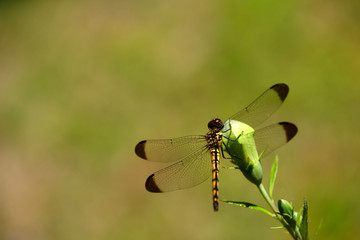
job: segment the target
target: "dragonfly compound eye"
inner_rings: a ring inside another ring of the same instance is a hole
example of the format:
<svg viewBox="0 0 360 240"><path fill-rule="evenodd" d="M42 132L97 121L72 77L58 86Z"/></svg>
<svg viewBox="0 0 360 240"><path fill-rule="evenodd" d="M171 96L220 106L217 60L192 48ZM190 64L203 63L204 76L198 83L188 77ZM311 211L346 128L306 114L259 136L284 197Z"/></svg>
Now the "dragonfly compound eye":
<svg viewBox="0 0 360 240"><path fill-rule="evenodd" d="M216 118L212 120L208 123L208 127L211 131L213 129L217 129L221 130L224 126L224 125L221 119Z"/></svg>

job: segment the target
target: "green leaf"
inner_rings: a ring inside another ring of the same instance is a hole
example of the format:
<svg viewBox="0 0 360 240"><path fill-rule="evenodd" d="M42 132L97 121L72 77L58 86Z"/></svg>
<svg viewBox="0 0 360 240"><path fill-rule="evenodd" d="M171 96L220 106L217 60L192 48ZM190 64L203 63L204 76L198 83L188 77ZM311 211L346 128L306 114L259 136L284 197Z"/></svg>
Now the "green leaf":
<svg viewBox="0 0 360 240"><path fill-rule="evenodd" d="M259 161L260 161L263 155L267 149L268 146L266 146L262 153L261 153L259 157Z"/></svg>
<svg viewBox="0 0 360 240"><path fill-rule="evenodd" d="M302 220L303 211L303 207L301 207L298 212L296 218L296 224L298 228L300 228Z"/></svg>
<svg viewBox="0 0 360 240"><path fill-rule="evenodd" d="M237 167L223 167L224 169L231 170L238 170L241 168Z"/></svg>
<svg viewBox="0 0 360 240"><path fill-rule="evenodd" d="M273 217L275 216L272 213L265 209L257 205L250 203L246 202L236 201L222 200L222 201L232 205L236 205L247 208L256 210L264 213Z"/></svg>
<svg viewBox="0 0 360 240"><path fill-rule="evenodd" d="M316 240L318 237L319 232L323 222L323 220L322 218L318 226L313 239Z"/></svg>
<svg viewBox="0 0 360 240"><path fill-rule="evenodd" d="M272 195L275 181L277 173L278 167L278 156L276 155L272 166L269 182L269 194L271 199L273 199L273 196Z"/></svg>
<svg viewBox="0 0 360 240"><path fill-rule="evenodd" d="M283 229L285 227L283 226L279 226L275 227L271 227L271 229Z"/></svg>
<svg viewBox="0 0 360 240"><path fill-rule="evenodd" d="M307 240L309 239L308 236L308 207L306 199L304 199L303 210L302 221L300 227L300 232L302 236L303 240Z"/></svg>

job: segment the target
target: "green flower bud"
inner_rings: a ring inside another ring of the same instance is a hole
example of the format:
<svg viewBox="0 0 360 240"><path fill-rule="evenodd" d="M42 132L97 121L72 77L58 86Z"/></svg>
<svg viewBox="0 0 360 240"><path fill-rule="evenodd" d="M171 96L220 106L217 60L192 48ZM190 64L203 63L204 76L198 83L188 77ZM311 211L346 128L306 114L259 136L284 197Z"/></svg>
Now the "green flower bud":
<svg viewBox="0 0 360 240"><path fill-rule="evenodd" d="M279 200L278 201L278 207L281 214L284 214L292 217L293 215L294 210L292 204L286 200L282 199L281 199Z"/></svg>
<svg viewBox="0 0 360 240"><path fill-rule="evenodd" d="M294 212L294 209L291 203L286 200L282 199L281 198L278 202L278 206L280 213L287 222L293 227L297 226L296 225L297 216L297 212Z"/></svg>
<svg viewBox="0 0 360 240"><path fill-rule="evenodd" d="M254 137L255 130L247 124L234 120L227 120L224 125L223 132L223 144L222 149L230 155L233 163L237 165L247 179L254 184L259 185L262 181L262 168L261 164L259 160L259 156L256 147Z"/></svg>

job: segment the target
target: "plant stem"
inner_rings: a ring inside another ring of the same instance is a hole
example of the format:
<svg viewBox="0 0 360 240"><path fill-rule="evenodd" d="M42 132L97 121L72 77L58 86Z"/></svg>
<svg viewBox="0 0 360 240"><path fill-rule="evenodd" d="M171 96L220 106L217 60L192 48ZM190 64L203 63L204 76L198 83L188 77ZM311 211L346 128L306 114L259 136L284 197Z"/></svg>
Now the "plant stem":
<svg viewBox="0 0 360 240"><path fill-rule="evenodd" d="M279 220L282 224L287 230L295 240L302 240L302 237L299 231L295 229L292 228L279 213L279 211L276 206L274 202L269 196L267 192L262 183L261 183L257 186L261 194L274 213L274 217Z"/></svg>
<svg viewBox="0 0 360 240"><path fill-rule="evenodd" d="M273 200L271 200L269 196L262 183L261 182L259 186L258 184L258 188L260 192L264 198L265 200L271 208L274 213L275 213L279 212L276 206L275 205Z"/></svg>

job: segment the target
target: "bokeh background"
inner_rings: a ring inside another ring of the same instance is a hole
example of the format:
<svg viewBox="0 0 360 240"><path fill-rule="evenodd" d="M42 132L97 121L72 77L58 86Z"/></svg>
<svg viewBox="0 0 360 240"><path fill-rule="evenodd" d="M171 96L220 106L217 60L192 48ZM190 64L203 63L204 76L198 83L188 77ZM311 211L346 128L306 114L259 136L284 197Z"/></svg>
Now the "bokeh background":
<svg viewBox="0 0 360 240"><path fill-rule="evenodd" d="M104 0L22 1L2 0L0 4L0 239L24 239L29 240L68 239L291 239L284 230L271 230L279 223L264 214L248 209L222 204L218 213L212 211L210 180L192 189L163 194L147 193L143 185L148 175L165 165L143 161L135 156L134 147L139 140L207 133L207 121L216 116L225 119L248 104L274 83L284 82L290 86L290 94L283 106L267 123L286 120L296 123L300 132L290 143L277 151L280 162L274 193L276 199L283 198L293 202L297 210L305 197L309 203L310 237L314 236L322 220L317 239L354 239L360 235L359 183L360 115L360 2L356 0L261 0L191 1L187 0L125 1ZM266 206L255 187L238 172L221 169L220 196L225 199L247 201ZM274 155L263 160L266 185Z"/></svg>

